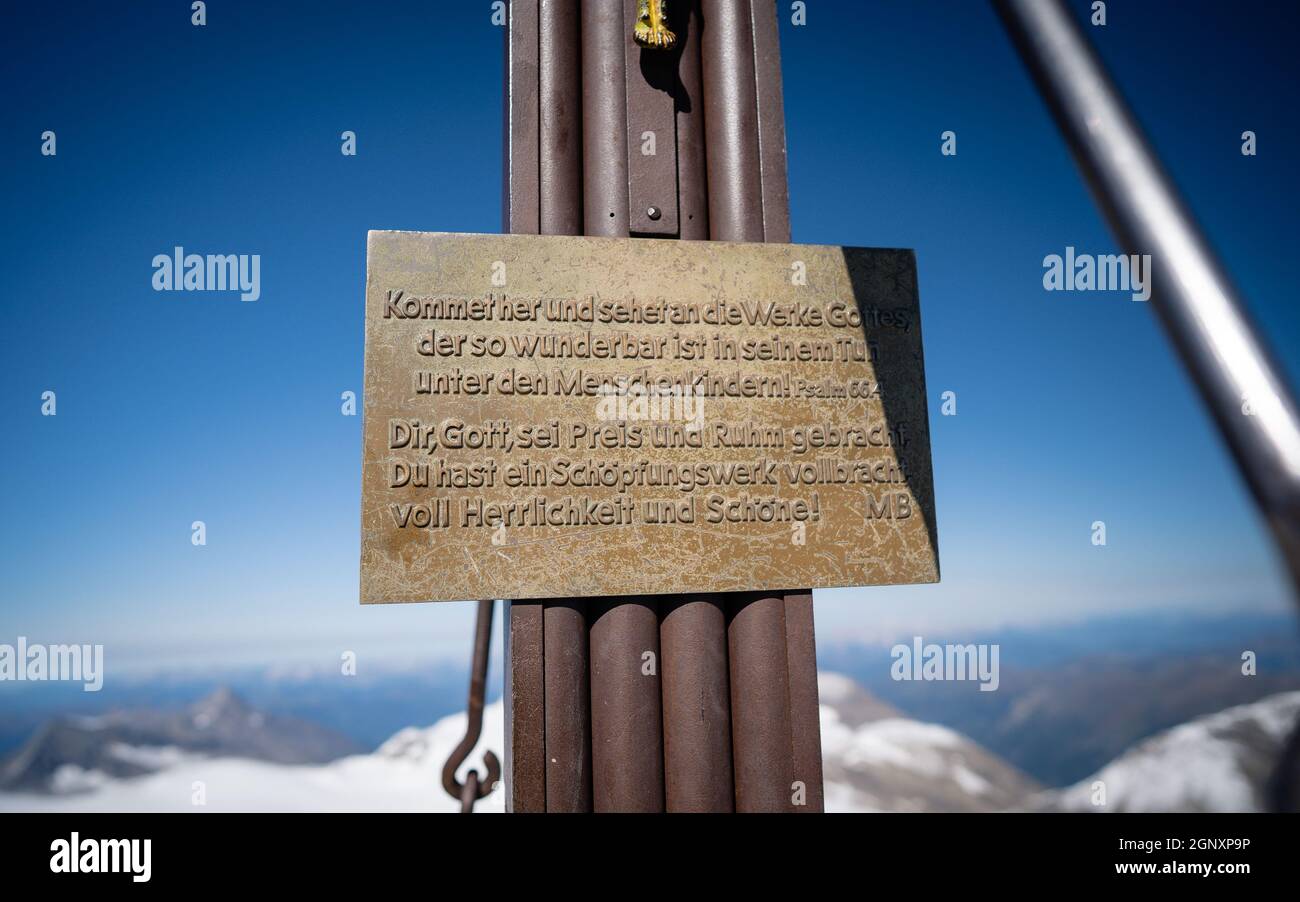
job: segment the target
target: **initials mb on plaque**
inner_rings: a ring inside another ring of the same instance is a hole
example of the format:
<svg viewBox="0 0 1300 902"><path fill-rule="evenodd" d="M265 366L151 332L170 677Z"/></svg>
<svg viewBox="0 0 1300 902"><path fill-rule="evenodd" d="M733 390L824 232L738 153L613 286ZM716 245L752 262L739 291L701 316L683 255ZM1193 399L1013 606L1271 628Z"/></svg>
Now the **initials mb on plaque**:
<svg viewBox="0 0 1300 902"><path fill-rule="evenodd" d="M821 246L574 237L370 232L367 265L361 575L362 603L770 590L938 581L938 556L915 259L910 251Z"/></svg>

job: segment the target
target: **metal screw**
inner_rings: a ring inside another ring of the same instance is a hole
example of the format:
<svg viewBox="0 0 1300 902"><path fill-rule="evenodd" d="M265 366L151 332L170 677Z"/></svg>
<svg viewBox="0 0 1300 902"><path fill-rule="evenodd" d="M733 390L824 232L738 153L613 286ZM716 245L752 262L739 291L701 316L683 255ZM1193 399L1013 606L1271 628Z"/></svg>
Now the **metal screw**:
<svg viewBox="0 0 1300 902"><path fill-rule="evenodd" d="M662 212L659 207L651 205L647 210L647 215L652 221L656 221L660 219Z"/></svg>

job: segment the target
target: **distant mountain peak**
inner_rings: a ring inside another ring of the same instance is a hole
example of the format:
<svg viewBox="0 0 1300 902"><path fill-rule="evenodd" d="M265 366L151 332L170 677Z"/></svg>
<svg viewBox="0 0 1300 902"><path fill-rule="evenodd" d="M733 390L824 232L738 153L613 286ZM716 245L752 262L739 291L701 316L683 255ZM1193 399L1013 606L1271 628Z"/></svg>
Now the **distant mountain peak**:
<svg viewBox="0 0 1300 902"><path fill-rule="evenodd" d="M195 727L204 729L218 723L247 721L258 716L256 711L243 699L228 687L223 686L218 688L192 705L189 710Z"/></svg>
<svg viewBox="0 0 1300 902"><path fill-rule="evenodd" d="M131 778L154 772L183 757L240 758L285 764L322 764L362 750L354 740L314 723L259 711L228 687L220 687L187 707L178 711L122 710L98 717L58 717L46 723L8 759L0 763L0 788L39 792L68 791L91 787L108 778Z"/></svg>
<svg viewBox="0 0 1300 902"><path fill-rule="evenodd" d="M1039 788L1035 781L968 738L944 726L908 718L845 675L822 671L818 677L827 811L992 811L1016 805Z"/></svg>

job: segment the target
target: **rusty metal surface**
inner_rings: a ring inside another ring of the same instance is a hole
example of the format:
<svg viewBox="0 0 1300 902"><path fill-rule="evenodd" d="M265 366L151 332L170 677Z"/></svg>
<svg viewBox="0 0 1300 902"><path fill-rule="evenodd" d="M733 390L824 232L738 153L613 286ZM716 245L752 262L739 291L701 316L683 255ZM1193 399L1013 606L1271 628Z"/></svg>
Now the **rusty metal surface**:
<svg viewBox="0 0 1300 902"><path fill-rule="evenodd" d="M736 812L781 812L794 810L791 801L793 776L792 741L784 596L771 593L734 594L728 598L728 642Z"/></svg>
<svg viewBox="0 0 1300 902"><path fill-rule="evenodd" d="M676 105L678 211L679 237L688 240L707 240L709 234L706 145L701 60L701 31L700 0L677 0L674 6L681 53L679 62Z"/></svg>
<svg viewBox="0 0 1300 902"><path fill-rule="evenodd" d="M792 778L802 791L801 803L793 809L804 814L824 812L824 792L813 599L812 591L784 595L790 716L792 733ZM776 0L751 0L754 41L764 228L765 241L785 242L791 240L784 110Z"/></svg>
<svg viewBox="0 0 1300 902"><path fill-rule="evenodd" d="M678 51L641 47L632 41L632 27L637 20L639 0L622 0L625 18L626 53L625 82L627 114L628 181L630 230L635 234L669 237L676 236L678 231L677 148L675 113Z"/></svg>
<svg viewBox="0 0 1300 902"><path fill-rule="evenodd" d="M664 810L664 779L658 602L652 598L630 600L590 599L590 670L593 808L597 812L658 812Z"/></svg>
<svg viewBox="0 0 1300 902"><path fill-rule="evenodd" d="M547 813L569 813L591 811L592 803L589 668L587 632L587 601L582 598L546 602L543 606L545 757L545 804Z"/></svg>
<svg viewBox="0 0 1300 902"><path fill-rule="evenodd" d="M540 0L539 21L539 183L540 203L539 222L541 234L581 234L583 213L581 174L582 127L581 56L578 0Z"/></svg>
<svg viewBox="0 0 1300 902"><path fill-rule="evenodd" d="M505 731L505 785L507 810L524 813L545 811L545 780L542 609L540 603L503 601L506 673L504 684ZM539 0L510 0L506 47L505 115L507 127L504 166L505 227L508 232L537 234L540 228L539 138Z"/></svg>
<svg viewBox="0 0 1300 902"><path fill-rule="evenodd" d="M593 805L595 811L655 812L663 810L663 777L657 606L654 602L593 598L588 601L592 619L589 630ZM629 48L626 15L619 5L605 0L583 0L582 12L584 131L584 228L586 235L627 236L629 229L627 94L624 73ZM643 674L642 654L651 654L650 674Z"/></svg>
<svg viewBox="0 0 1300 902"><path fill-rule="evenodd" d="M583 226L581 45L579 0L540 0L539 115L540 232L551 235L578 235ZM586 615L587 606L584 600L546 603L543 608L546 807L547 812L580 812L591 810L590 733ZM513 598L525 593L509 593Z"/></svg>
<svg viewBox="0 0 1300 902"><path fill-rule="evenodd" d="M667 812L733 812L734 806L726 615L721 596L664 598L660 631L664 724L665 794Z"/></svg>
<svg viewBox="0 0 1300 902"><path fill-rule="evenodd" d="M719 596L699 597L675 597L664 602L661 630L663 681L665 787L666 807L669 812L733 812L734 792L725 610ZM679 238L690 240L709 239L708 189L702 81L700 0L678 0L673 9L680 49L676 106L679 219Z"/></svg>
<svg viewBox="0 0 1300 902"><path fill-rule="evenodd" d="M752 0L752 24L754 48L762 204L764 227L764 240L771 242L787 242L791 240L787 176L786 141L776 0Z"/></svg>
<svg viewBox="0 0 1300 902"><path fill-rule="evenodd" d="M507 811L537 814L546 810L545 797L546 767L545 759L543 608L539 602L506 602L504 608L506 645L504 659L507 663L504 698L505 716L505 774Z"/></svg>
<svg viewBox="0 0 1300 902"><path fill-rule="evenodd" d="M583 146L583 171L584 233L590 235L625 236L629 233L627 117L624 79L626 34L624 14L619 4L608 0L583 0L581 31L582 50Z"/></svg>
<svg viewBox="0 0 1300 902"><path fill-rule="evenodd" d="M795 806L794 811L802 813L818 813L824 811L823 767L821 746L813 597L811 592L801 593L788 593L784 596L790 711L792 734L792 779L803 785L803 804Z"/></svg>
<svg viewBox="0 0 1300 902"><path fill-rule="evenodd" d="M461 784L455 773L481 738L489 651L493 617L494 601L487 600L478 602L471 666L471 675L467 706L467 723L466 734L448 758L442 772L442 785L451 796L462 801L464 814L471 812L475 801L484 797L494 788L501 776L500 762L492 750L485 750L483 756L486 772L482 774L473 769L468 772L466 782Z"/></svg>
<svg viewBox="0 0 1300 902"><path fill-rule="evenodd" d="M507 230L514 233L538 233L540 205L538 159L539 133L538 102L538 25L539 11L538 0L510 0L506 45L507 82L505 100L506 136L505 171L505 221Z"/></svg>
<svg viewBox="0 0 1300 902"><path fill-rule="evenodd" d="M712 239L730 241L764 241L753 34L749 0L702 0L703 24L701 44L707 154L710 229Z"/></svg>
<svg viewBox="0 0 1300 902"><path fill-rule="evenodd" d="M468 776L457 797L461 804L460 814L469 814L473 812L473 807L477 799L481 797L479 794L481 789L477 771L471 771Z"/></svg>
<svg viewBox="0 0 1300 902"><path fill-rule="evenodd" d="M789 240L789 220L778 39L774 4L744 0L703 0L705 26L702 53L708 155L710 230L713 239L761 241ZM795 758L807 762L814 748L819 756L821 741L792 733L792 705L807 703L807 693L790 697L790 668L798 671L797 685L802 685L810 668L815 689L815 653L808 659L808 648L789 648L783 596L769 594L758 597L732 596L729 600L728 640L732 703L732 735L737 811L789 811ZM818 710L799 710L799 727L819 732Z"/></svg>
<svg viewBox="0 0 1300 902"><path fill-rule="evenodd" d="M709 193L706 167L699 0L676 0L671 19L680 56L675 92L678 236L698 239L709 238L708 206L711 200L726 209L727 220L713 236L788 241L789 228L775 7L760 0L749 13L749 3L714 4L715 37L720 44L739 34L745 14L750 15L750 74L746 79L742 37L740 54L710 57L713 71L726 70L731 84L714 83L714 131L729 137L725 143L715 139L707 165L729 174L728 183L743 185L739 194L725 187ZM722 596L665 598L660 634L666 795L668 811L725 811L733 808L733 793L726 616ZM816 777L807 779L809 805L802 810L820 810L821 784L811 597L801 593L784 598L788 667L786 680L792 742L790 766L797 771L817 769ZM584 128L585 193L598 189L604 175L603 205L586 195L586 231L591 234L625 235L627 227L610 185L621 177L618 146L631 129L613 125L611 159L595 166L589 156L597 135L608 132L606 126ZM771 642L777 631L769 608L766 625L742 604L732 625L742 649L743 675L754 676L754 666L743 664L750 650ZM507 606L508 636L523 639L523 649L542 636L541 604L520 602ZM511 651L507 693L541 689L528 674L540 669L540 660ZM588 33L601 8L617 5L585 1L582 35L585 74L595 70L599 32ZM515 703L507 722L509 751L518 755L520 732L536 734L526 718L540 709ZM585 75L584 112L609 107L609 93ZM527 195L529 171L508 165L507 198ZM743 119L721 122L727 105L758 120L752 153L747 151L748 124ZM618 638L597 628L590 635L593 655L617 646ZM522 769L508 769L523 787L533 786L532 800L540 805L544 789ZM788 810L789 794L772 792L766 810ZM518 790L509 796L515 810L540 810L522 807ZM527 231L527 220L517 216L510 230ZM743 98L750 86L755 90L752 111ZM613 611L626 606L606 599L601 608ZM754 806L755 790L746 785L746 805ZM598 206L603 219L614 219L612 224L594 221ZM752 740L747 724L741 723L742 733ZM510 78L521 68L515 61ZM509 612L526 612L518 619Z"/></svg>
<svg viewBox="0 0 1300 902"><path fill-rule="evenodd" d="M466 734L445 763L442 774L442 786L452 797L461 801L461 813L472 813L474 804L495 789L501 775L500 763L493 750L485 750L483 756L486 772L481 775L477 769L469 769L463 783L458 780L456 773L481 738L489 652L495 601L485 600L478 603L471 667L471 676L467 708L467 721Z"/></svg>

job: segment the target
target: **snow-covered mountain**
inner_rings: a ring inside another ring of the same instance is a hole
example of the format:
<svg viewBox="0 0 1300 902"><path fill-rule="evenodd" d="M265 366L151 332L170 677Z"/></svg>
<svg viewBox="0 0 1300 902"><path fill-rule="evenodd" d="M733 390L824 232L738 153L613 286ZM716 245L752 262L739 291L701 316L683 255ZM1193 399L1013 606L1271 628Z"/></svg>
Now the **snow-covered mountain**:
<svg viewBox="0 0 1300 902"><path fill-rule="evenodd" d="M279 763L233 755L205 756L199 751L166 745L131 745L116 738L88 761L136 761L138 767L129 773L103 770L89 764L65 764L54 773L47 792L0 793L0 810L128 811L133 810L298 811L453 811L458 807L437 782L443 763L465 732L465 714L446 716L431 727L403 729L371 754L352 755L323 764ZM827 804L830 811L907 810L991 810L1021 799L1037 788L1031 781L968 740L943 727L908 720L841 675L823 674L820 679ZM502 749L504 712L499 701L486 707L481 748ZM504 794L499 789L478 804L477 811L502 811ZM477 749L462 770L481 760Z"/></svg>
<svg viewBox="0 0 1300 902"><path fill-rule="evenodd" d="M827 811L849 812L883 811L892 812L973 811L1003 810L1020 803L1039 788L1033 780L972 741L944 726L908 719L843 675L822 672L819 676L824 773Z"/></svg>
<svg viewBox="0 0 1300 902"><path fill-rule="evenodd" d="M947 727L909 719L844 676L824 672L819 678L827 810L834 811L983 811L1017 809L1137 811L1259 810L1261 788L1300 709L1300 692L1286 693L1195 720L1140 743L1091 778L1064 790L1042 790L1034 781L982 747ZM0 792L0 811L455 811L459 806L439 786L441 766L465 732L466 717L458 712L429 727L402 729L373 753L353 755L322 764L279 763L234 756L207 757L175 747L111 743L115 760L134 760L146 773L123 775L68 764L56 775L49 792ZM486 707L482 740L461 771L480 761L482 748L503 749L503 712L500 700ZM476 811L492 812L504 809L500 788L478 804ZM1106 783L1107 805L1099 809L1091 804L1096 779Z"/></svg>
<svg viewBox="0 0 1300 902"><path fill-rule="evenodd" d="M466 732L466 716L463 712L445 717L429 728L407 728L397 733L373 753L353 755L323 764L283 764L235 757L205 758L183 755L161 771L125 779L99 774L79 774L75 784L78 791L52 794L0 793L0 811L127 811L352 812L356 811L411 812L459 811L459 806L440 786L442 764ZM486 707L480 748L502 749L503 711L499 701ZM477 804L476 811L501 811L503 794L499 789ZM481 758L476 748L463 771ZM168 754L165 750L151 749L147 754Z"/></svg>
<svg viewBox="0 0 1300 902"><path fill-rule="evenodd" d="M190 761L217 758L245 758L284 764L321 764L361 750L357 744L347 737L308 721L260 712L224 687L180 711L123 710L92 717L59 717L46 724L14 754L0 763L0 790L68 792L92 788L105 780L136 777Z"/></svg>
<svg viewBox="0 0 1300 902"><path fill-rule="evenodd" d="M1090 777L1064 789L1044 793L1033 807L1045 810L1104 812L1250 812L1266 810L1263 790L1290 730L1300 714L1300 692L1287 692L1192 720L1141 742ZM1104 805L1093 802L1104 798Z"/></svg>

